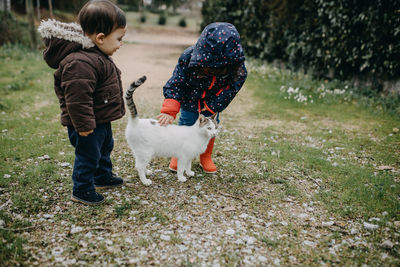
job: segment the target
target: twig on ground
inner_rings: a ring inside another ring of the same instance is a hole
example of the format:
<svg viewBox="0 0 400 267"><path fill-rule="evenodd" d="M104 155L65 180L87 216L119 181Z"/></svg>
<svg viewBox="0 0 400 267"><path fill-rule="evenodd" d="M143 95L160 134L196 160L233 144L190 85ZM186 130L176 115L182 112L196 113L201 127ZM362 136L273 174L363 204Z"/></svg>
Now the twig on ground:
<svg viewBox="0 0 400 267"><path fill-rule="evenodd" d="M321 187L321 184L315 179L311 177L308 178L314 182L314 183L320 187Z"/></svg>
<svg viewBox="0 0 400 267"><path fill-rule="evenodd" d="M244 199L240 197L229 194L222 192L218 191L217 193L224 196L229 197L240 200L244 202L245 202L245 199Z"/></svg>

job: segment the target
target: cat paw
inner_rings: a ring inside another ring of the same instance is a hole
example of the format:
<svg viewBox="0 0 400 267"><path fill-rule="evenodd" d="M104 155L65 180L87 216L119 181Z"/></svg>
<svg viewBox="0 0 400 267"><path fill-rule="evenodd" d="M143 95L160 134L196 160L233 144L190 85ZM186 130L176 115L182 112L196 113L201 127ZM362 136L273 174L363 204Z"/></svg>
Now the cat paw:
<svg viewBox="0 0 400 267"><path fill-rule="evenodd" d="M187 171L186 173L187 175L192 177L193 175L194 177L195 173L194 171Z"/></svg>
<svg viewBox="0 0 400 267"><path fill-rule="evenodd" d="M146 180L141 180L144 185L151 185L152 183L153 182L149 179L144 179Z"/></svg>
<svg viewBox="0 0 400 267"><path fill-rule="evenodd" d="M181 176L183 177L178 177L178 180L181 182L186 182L187 180L185 176Z"/></svg>

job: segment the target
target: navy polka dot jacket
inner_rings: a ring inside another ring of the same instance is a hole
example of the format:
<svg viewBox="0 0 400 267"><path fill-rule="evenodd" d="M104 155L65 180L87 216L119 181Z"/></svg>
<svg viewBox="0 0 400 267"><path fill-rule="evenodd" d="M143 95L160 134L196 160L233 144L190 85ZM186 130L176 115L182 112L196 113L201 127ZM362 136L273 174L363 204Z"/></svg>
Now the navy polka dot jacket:
<svg viewBox="0 0 400 267"><path fill-rule="evenodd" d="M201 34L196 44L186 49L181 55L173 73L172 77L168 80L163 89L165 100L161 109L161 113L169 114L175 117L181 107L185 111L199 112L205 108L207 111L201 113L208 115L223 111L229 104L243 85L247 76L247 71L244 64L245 58L241 44L239 34L234 26L228 23L212 23L207 26ZM200 69L205 68L225 68L232 70L226 74L216 76L212 75L207 75Z"/></svg>

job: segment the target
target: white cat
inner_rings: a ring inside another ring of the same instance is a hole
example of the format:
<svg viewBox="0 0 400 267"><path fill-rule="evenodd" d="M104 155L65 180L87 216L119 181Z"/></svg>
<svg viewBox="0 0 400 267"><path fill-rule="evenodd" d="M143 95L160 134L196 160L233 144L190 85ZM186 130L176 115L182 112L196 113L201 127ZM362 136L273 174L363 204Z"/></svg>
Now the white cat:
<svg viewBox="0 0 400 267"><path fill-rule="evenodd" d="M127 141L134 154L135 160L135 165L142 183L149 186L153 181L146 178L146 174L151 174L151 171L147 170L147 166L153 157L177 157L177 170L178 180L182 182L186 181L184 174L184 170L188 176L193 176L194 172L191 169L191 163L193 159L203 153L206 149L209 142L217 133L217 123L215 119L216 114L208 118L200 114L195 124L191 126L180 126L171 124L166 126L160 126L156 120L152 119L141 119L137 117L137 112L136 107L133 101L132 95L136 88L142 84L146 79L145 75L131 84L130 88L126 91L125 96L126 102L131 114L129 118L125 133Z"/></svg>

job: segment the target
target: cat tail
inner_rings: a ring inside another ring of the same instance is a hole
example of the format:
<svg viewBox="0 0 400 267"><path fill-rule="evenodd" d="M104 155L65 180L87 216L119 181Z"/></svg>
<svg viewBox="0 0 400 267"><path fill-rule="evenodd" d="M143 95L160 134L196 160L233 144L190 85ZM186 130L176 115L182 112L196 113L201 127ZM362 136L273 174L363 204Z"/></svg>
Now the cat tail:
<svg viewBox="0 0 400 267"><path fill-rule="evenodd" d="M130 87L126 90L125 97L128 108L131 114L131 117L134 118L137 116L137 110L132 96L134 91L142 84L146 81L146 76L142 76L142 77L131 83Z"/></svg>

